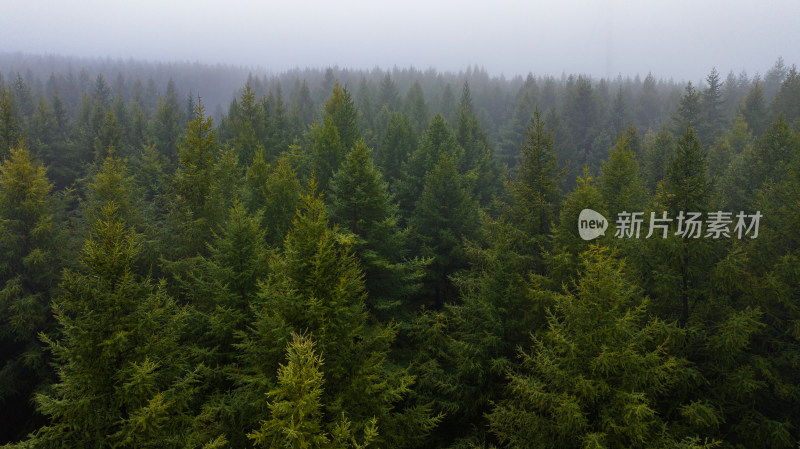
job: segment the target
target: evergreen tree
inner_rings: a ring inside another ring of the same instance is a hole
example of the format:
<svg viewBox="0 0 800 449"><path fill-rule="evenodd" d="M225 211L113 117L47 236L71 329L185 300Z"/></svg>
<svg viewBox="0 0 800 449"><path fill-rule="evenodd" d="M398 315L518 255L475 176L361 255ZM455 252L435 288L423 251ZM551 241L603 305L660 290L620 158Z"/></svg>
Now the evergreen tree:
<svg viewBox="0 0 800 449"><path fill-rule="evenodd" d="M754 135L758 136L763 132L766 121L765 119L766 109L762 83L756 79L753 83L740 107L740 111L749 127L753 130Z"/></svg>
<svg viewBox="0 0 800 449"><path fill-rule="evenodd" d="M417 136L410 121L406 115L401 112L396 112L392 114L382 141L375 156L376 163L380 166L388 182L393 183L402 178L402 168L411 154L416 150L418 143Z"/></svg>
<svg viewBox="0 0 800 449"><path fill-rule="evenodd" d="M167 86L166 95L158 97L158 102L156 112L153 119L152 130L153 141L161 154L167 157L169 161L173 164L179 159L179 154L178 143L185 124L174 83L171 79Z"/></svg>
<svg viewBox="0 0 800 449"><path fill-rule="evenodd" d="M5 158L10 154L10 150L18 145L22 132L17 117L16 104L12 95L6 90L0 90L0 157Z"/></svg>
<svg viewBox="0 0 800 449"><path fill-rule="evenodd" d="M457 143L447 124L441 116L437 114L432 120L428 129L418 147L410 156L403 168L403 176L395 190L399 202L401 213L407 216L413 210L415 202L421 195L424 185L425 176L437 163L443 155L447 155L458 165L463 151Z"/></svg>
<svg viewBox="0 0 800 449"><path fill-rule="evenodd" d="M539 293L549 297L553 304L547 315L547 326L541 335L535 335L530 350L520 350L521 367L510 371L507 395L488 416L492 431L506 447L537 448L622 447L710 447L676 423L682 419L669 417L670 410L662 408L664 399L677 392L693 377L686 361L672 354L674 341L681 338L678 328L647 317L647 302L639 288L625 277L622 265L601 248L594 247L583 256L581 276L574 293ZM690 418L710 411L706 404L684 404L681 412Z"/></svg>
<svg viewBox="0 0 800 449"><path fill-rule="evenodd" d="M501 162L510 167L514 166L519 158L518 150L525 140L526 130L535 109L531 95L526 91L522 95L517 102L511 117L501 132L502 140L498 152L498 156Z"/></svg>
<svg viewBox="0 0 800 449"><path fill-rule="evenodd" d="M266 119L262 105L255 100L255 94L248 83L242 93L239 102L234 101L231 105L228 121L232 138L231 143L238 153L238 160L240 165L244 166L252 161L256 154L264 151L265 131Z"/></svg>
<svg viewBox="0 0 800 449"><path fill-rule="evenodd" d="M676 136L679 136L686 132L687 128L691 128L696 131L703 121L701 106L701 97L690 81L685 88L685 92L681 99L673 117L673 131Z"/></svg>
<svg viewBox="0 0 800 449"><path fill-rule="evenodd" d="M701 102L703 121L701 140L709 145L715 142L722 132L725 122L723 107L724 102L722 89L724 84L720 79L720 75L714 67L706 78L708 86L702 93Z"/></svg>
<svg viewBox="0 0 800 449"><path fill-rule="evenodd" d="M337 83L333 88L331 97L326 102L324 106L324 110L327 117L330 117L337 131L343 147L345 151L350 151L361 137L358 125L358 111L347 88L343 88ZM338 166L333 167L334 171Z"/></svg>
<svg viewBox="0 0 800 449"><path fill-rule="evenodd" d="M784 120L793 123L800 119L800 74L796 67L792 67L788 72L780 87L772 103L773 114L777 117L782 116Z"/></svg>
<svg viewBox="0 0 800 449"><path fill-rule="evenodd" d="M642 89L638 100L637 115L637 123L640 129L647 130L653 130L657 128L658 124L658 120L661 114L661 101L658 95L656 80L652 73L649 72L642 83Z"/></svg>
<svg viewBox="0 0 800 449"><path fill-rule="evenodd" d="M553 134L545 129L545 123L536 110L528 128L526 140L520 148L521 157L517 172L517 176L507 187L511 201L511 206L507 213L511 221L522 233L529 246L527 254L533 258L531 268L542 271L542 253L548 250L551 227L557 219L560 199L560 192L558 186L559 178L564 174L558 168L554 148Z"/></svg>
<svg viewBox="0 0 800 449"><path fill-rule="evenodd" d="M423 407L402 408L395 405L408 393L413 380L406 370L391 366L386 359L396 331L393 325L370 325L366 311L363 275L351 248L352 240L329 225L322 199L315 193L316 187L312 181L309 194L302 197L302 205L285 240L282 254L270 261L270 274L252 308L255 317L249 332L243 336L241 361L246 387L240 394L259 402L265 393L272 390L274 375L282 360L281 347L289 343L292 333L303 332L314 339L325 359L322 423L330 430L346 420L349 433L359 441L375 434L375 445L391 447L416 447L436 422ZM253 428L270 429L270 411L260 407L253 412ZM258 440L270 433L266 431L250 434ZM287 391L288 385L279 382L278 391Z"/></svg>
<svg viewBox="0 0 800 449"><path fill-rule="evenodd" d="M418 289L418 278L422 275L420 262L405 260L407 232L401 231L398 225L397 206L391 203L386 184L371 160L370 151L363 142L358 142L331 181L331 194L329 198L329 211L332 221L357 237L354 249L365 273L365 286L369 296L369 306L374 311L388 308L392 302L409 299Z"/></svg>
<svg viewBox="0 0 800 449"><path fill-rule="evenodd" d="M62 285L63 293L54 303L54 312L60 328L60 337L45 339L57 361L59 379L51 391L36 396L40 411L50 418L50 423L35 433L29 443L33 447L106 447L182 447L192 375L184 373L178 340L185 314L164 291L163 284L156 287L147 279L139 279L134 273L138 247L136 235L122 223L112 202L104 210L82 252L78 270L67 270Z"/></svg>
<svg viewBox="0 0 800 449"><path fill-rule="evenodd" d="M390 111L393 112L398 110L400 106L400 99L399 94L390 74L388 72L381 81L378 97L378 105L382 107L387 106Z"/></svg>
<svg viewBox="0 0 800 449"><path fill-rule="evenodd" d="M612 216L617 213L625 211L644 211L646 191L639 175L639 165L633 153L629 148L629 136L625 133L617 140L615 146L611 149L608 162L603 162L600 177L600 192Z"/></svg>
<svg viewBox="0 0 800 449"><path fill-rule="evenodd" d="M658 184L664 178L668 162L674 150L674 141L672 135L664 128L661 129L646 147L644 153L642 161L642 172L647 184L651 191L655 191Z"/></svg>
<svg viewBox="0 0 800 449"><path fill-rule="evenodd" d="M471 196L462 176L458 173L456 163L450 154L444 153L438 163L425 175L423 191L420 198L416 203L410 222L419 254L432 260L425 281L424 294L436 308L440 308L444 303L455 299L456 292L449 278L454 272L467 267L467 259L464 250L464 240L477 238L478 234L479 215L477 203Z"/></svg>
<svg viewBox="0 0 800 449"><path fill-rule="evenodd" d="M49 312L49 301L55 292L61 260L58 244L58 224L54 215L54 204L50 194L52 186L46 177L44 167L31 161L31 155L25 147L15 147L0 166L0 237L3 243L0 249L0 380L0 400L4 405L0 410L0 420L5 423L0 432L0 441L21 438L40 419L34 418L29 399L30 395L52 376L43 350L37 337L40 332L52 330L52 316Z"/></svg>
<svg viewBox="0 0 800 449"><path fill-rule="evenodd" d="M411 121L417 133L421 133L429 122L428 107L425 99L423 90L418 81L414 83L407 93L404 103L403 109Z"/></svg>
<svg viewBox="0 0 800 449"><path fill-rule="evenodd" d="M316 123L310 127L309 132L311 150L310 152L315 176L319 181L322 186L327 186L330 178L344 159L347 153L347 148L340 137L339 132L335 124L332 116L327 115L322 124Z"/></svg>
<svg viewBox="0 0 800 449"><path fill-rule="evenodd" d="M667 166L664 179L660 185L655 201L656 205L655 210L665 212L670 220L670 232L667 239L661 238L651 239L650 262L640 261L645 274L649 269L649 263L662 264L659 269L670 274L657 279L648 279L646 288L662 300L656 307L663 307L660 312L671 318L677 317L682 325L686 325L689 319L692 305L697 304L702 296L702 287L707 278L706 268L711 261L712 254L709 239L697 238L697 233L707 232L705 229L692 229L688 223L692 213L698 213L702 216L710 210L712 185L708 178L706 157L694 132L690 128L678 140L676 149ZM682 234L676 235L679 230Z"/></svg>
<svg viewBox="0 0 800 449"><path fill-rule="evenodd" d="M231 178L240 178L235 174L230 173L231 169L236 170L236 156L232 149L226 154L219 149L210 118L206 118L203 106L198 104L195 120L190 123L185 136L179 141L178 166L175 176L173 187L176 196L170 212L170 235L167 240L173 242L167 252L175 256L175 260L185 257L192 257L198 254L206 254L206 243L221 220L237 192L230 189Z"/></svg>

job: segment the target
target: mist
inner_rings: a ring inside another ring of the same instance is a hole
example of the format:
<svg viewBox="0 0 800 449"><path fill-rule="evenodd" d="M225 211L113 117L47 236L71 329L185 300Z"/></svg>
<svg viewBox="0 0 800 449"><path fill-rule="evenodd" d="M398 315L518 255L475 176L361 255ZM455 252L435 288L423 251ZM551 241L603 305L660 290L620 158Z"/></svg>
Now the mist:
<svg viewBox="0 0 800 449"><path fill-rule="evenodd" d="M577 73L606 78L657 73L660 77L697 82L714 66L722 72L747 70L752 74L771 65L779 55L788 61L800 60L799 2L789 0L757 2L716 0L698 3L686 0L667 2L645 1L630 3L617 0L551 2L506 0L494 3L442 1L369 2L358 0L335 2L314 1L255 4L239 0L227 2L197 1L157 2L152 0L116 2L88 1L58 3L14 0L6 1L0 21L0 51L92 57L131 58L162 62L179 61L226 64L276 72L294 68L337 66L354 69L405 67L458 71L469 65L484 67L491 75L511 77L529 73L555 75Z"/></svg>

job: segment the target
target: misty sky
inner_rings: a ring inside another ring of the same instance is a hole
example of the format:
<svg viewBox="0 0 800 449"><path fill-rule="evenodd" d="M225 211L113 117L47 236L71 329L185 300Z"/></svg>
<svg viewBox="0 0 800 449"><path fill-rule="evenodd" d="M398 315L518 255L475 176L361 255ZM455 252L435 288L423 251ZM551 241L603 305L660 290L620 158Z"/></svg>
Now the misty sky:
<svg viewBox="0 0 800 449"><path fill-rule="evenodd" d="M109 0L77 1L4 0L0 15L0 51L102 57L192 61L252 66L276 72L295 67L389 68L393 66L458 71L470 65L482 66L493 75L584 73L599 77L644 75L650 70L659 77L687 80L699 80L715 66L724 74L731 70L763 73L782 55L788 65L800 63L800 0L671 0L638 0L494 1L448 1L414 0L387 2L361 0L273 2L221 1Z"/></svg>

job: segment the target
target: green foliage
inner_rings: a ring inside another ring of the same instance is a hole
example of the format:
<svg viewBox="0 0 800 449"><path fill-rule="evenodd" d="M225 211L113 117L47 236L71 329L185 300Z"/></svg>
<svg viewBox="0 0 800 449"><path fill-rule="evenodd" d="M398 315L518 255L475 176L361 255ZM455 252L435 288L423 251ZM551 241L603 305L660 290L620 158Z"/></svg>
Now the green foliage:
<svg viewBox="0 0 800 449"><path fill-rule="evenodd" d="M348 434L363 439L375 438L376 444L394 447L411 447L428 433L436 421L422 408L394 408L408 393L413 380L406 370L391 366L386 359L396 332L393 325L369 324L365 303L363 276L352 250L352 238L329 226L324 204L316 192L316 186L312 181L309 194L302 196L302 202L285 242L282 254L270 260L270 271L257 300L252 303L254 318L250 331L243 335L241 364L246 374L247 387L241 394L254 399L271 390L272 380L282 358L279 348L289 342L291 333L304 332L315 341L326 360L324 374L326 388L320 399L325 409L322 421L330 429L333 441ZM268 420L266 416L255 415L257 420Z"/></svg>
<svg viewBox="0 0 800 449"><path fill-rule="evenodd" d="M17 117L16 104L13 96L8 90L0 90L0 157L5 158L10 154L10 150L17 146L22 135Z"/></svg>
<svg viewBox="0 0 800 449"><path fill-rule="evenodd" d="M63 293L53 304L54 312L60 328L59 336L43 338L56 358L59 379L50 392L36 396L40 411L50 418L50 422L32 436L35 447L102 447L181 447L186 416L186 401L191 388L191 375L183 372L178 341L185 314L165 292L163 283L156 287L147 279L139 279L133 272L138 249L137 238L122 222L113 203L109 203L95 224L93 231L82 252L80 269L66 271L62 285Z"/></svg>
<svg viewBox="0 0 800 449"><path fill-rule="evenodd" d="M52 316L49 312L49 302L57 283L57 273L61 264L61 253L58 249L59 225L54 216L54 203L50 195L52 187L42 166L31 160L31 155L25 147L14 147L0 166L0 239L3 243L0 249L0 402L6 404L0 414L0 420L9 423L9 436L22 437L31 425L20 418L30 413L29 396L53 375L47 365L48 360L37 338L38 333L51 330L53 325Z"/></svg>
<svg viewBox="0 0 800 449"><path fill-rule="evenodd" d="M252 164L248 167L245 179L244 202L250 212L262 214L261 226L265 229L267 242L275 246L281 243L290 227L297 206L301 188L297 174L291 163L288 155L282 154L275 163L274 167L265 163L263 157L257 154Z"/></svg>
<svg viewBox="0 0 800 449"><path fill-rule="evenodd" d="M511 202L507 214L510 220L523 234L527 240L528 249L524 252L532 257L531 267L541 273L543 269L541 253L549 249L549 235L558 215L560 199L559 180L563 173L558 167L554 150L554 142L552 133L545 129L545 124L537 110L528 127L526 140L520 148L521 157L517 170L517 177L507 185Z"/></svg>
<svg viewBox="0 0 800 449"><path fill-rule="evenodd" d="M415 202L419 199L423 189L426 175L439 161L444 155L448 155L458 168L463 152L442 116L437 114L431 121L428 129L418 147L411 155L403 167L403 177L397 184L395 190L401 210L407 214L414 209Z"/></svg>
<svg viewBox="0 0 800 449"><path fill-rule="evenodd" d="M675 113L672 119L673 123L673 131L675 135L681 135L689 128L696 130L701 126L702 118L701 94L697 92L690 81L686 86L684 95L681 98Z"/></svg>
<svg viewBox="0 0 800 449"><path fill-rule="evenodd" d="M425 281L425 295L438 308L448 301L455 299L455 292L449 279L450 274L467 267L467 259L463 247L465 240L477 238L479 228L479 216L477 204L468 191L462 176L458 173L455 162L449 154L444 154L439 161L425 177L421 198L417 202L410 223L414 233L413 237L418 253L427 258L432 258Z"/></svg>
<svg viewBox="0 0 800 449"><path fill-rule="evenodd" d="M397 301L407 301L417 292L424 262L405 258L408 233L398 227L397 207L392 203L381 175L372 162L370 151L362 141L355 146L332 179L329 211L331 220L355 235L354 249L365 273L365 285L370 297L369 302L370 308L376 312L397 305Z"/></svg>
<svg viewBox="0 0 800 449"><path fill-rule="evenodd" d="M614 214L624 211L643 211L646 191L639 175L639 165L634 154L630 149L628 134L623 134L617 141L609 154L609 162L603 162L600 179L600 191L609 211Z"/></svg>
<svg viewBox="0 0 800 449"><path fill-rule="evenodd" d="M669 425L659 403L694 376L686 361L670 353L670 339L678 338L679 332L675 327L647 317L647 300L642 297L641 290L625 278L622 264L600 248L594 247L583 256L581 275L574 293L546 293L553 303L547 316L548 327L540 336L535 336L529 351L520 350L521 368L510 371L507 397L488 416L492 432L508 447L542 448L597 447L681 447L688 435Z"/></svg>
<svg viewBox="0 0 800 449"><path fill-rule="evenodd" d="M413 126L405 114L398 112L392 113L382 142L375 155L376 163L380 166L388 181L393 182L399 180L402 176L402 169L409 156L416 150L418 143L417 135L413 128Z"/></svg>
<svg viewBox="0 0 800 449"><path fill-rule="evenodd" d="M186 134L179 143L178 167L173 180L174 200L170 213L170 230L171 234L167 240L174 242L167 252L177 258L206 253L205 244L222 219L227 208L238 193L236 184L241 177L237 164L236 156L233 149L222 151L218 146L210 118L206 118L202 105L197 105L195 119L190 123Z"/></svg>

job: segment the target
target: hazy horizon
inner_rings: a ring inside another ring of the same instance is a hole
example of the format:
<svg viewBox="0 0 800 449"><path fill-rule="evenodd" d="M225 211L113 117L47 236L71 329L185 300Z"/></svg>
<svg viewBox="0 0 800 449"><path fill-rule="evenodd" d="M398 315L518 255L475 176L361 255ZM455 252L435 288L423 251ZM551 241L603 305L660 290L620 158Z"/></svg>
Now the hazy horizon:
<svg viewBox="0 0 800 449"><path fill-rule="evenodd" d="M764 73L780 56L790 65L800 60L799 1L775 0L759 3L714 0L700 4L683 0L666 4L649 1L627 4L618 0L595 2L575 0L557 5L507 0L489 7L481 3L411 1L400 4L375 4L354 0L334 4L316 1L299 4L250 5L240 0L221 4L212 1L157 3L150 0L117 4L94 1L50 5L38 0L24 2L11 0L0 20L0 51L88 58L222 64L276 73L297 68L337 67L360 70L400 67L431 68L444 72L460 72L471 66L485 69L491 76L586 74L598 78L643 76L652 71L659 78L689 81L701 80L714 66L722 73L733 72Z"/></svg>

